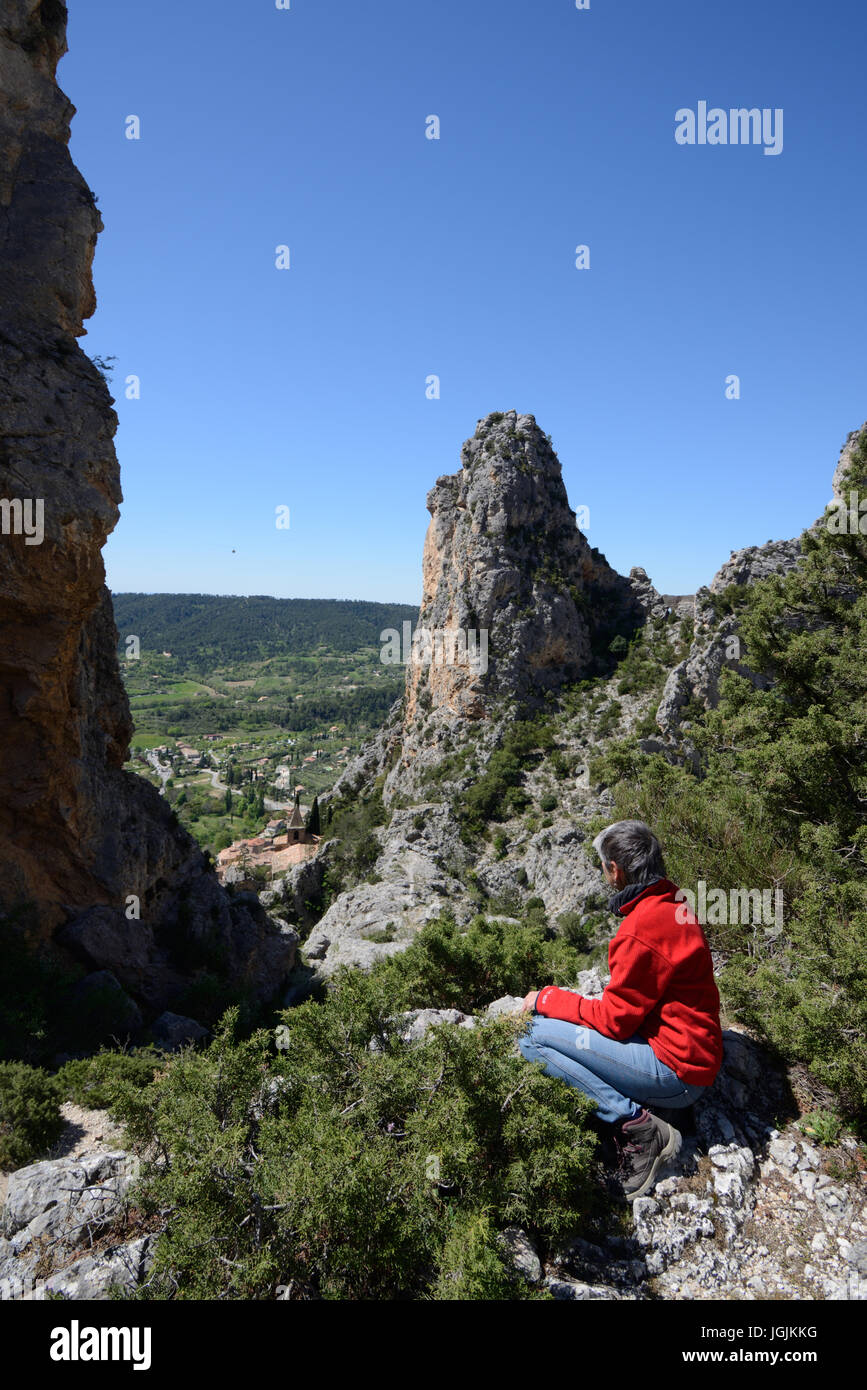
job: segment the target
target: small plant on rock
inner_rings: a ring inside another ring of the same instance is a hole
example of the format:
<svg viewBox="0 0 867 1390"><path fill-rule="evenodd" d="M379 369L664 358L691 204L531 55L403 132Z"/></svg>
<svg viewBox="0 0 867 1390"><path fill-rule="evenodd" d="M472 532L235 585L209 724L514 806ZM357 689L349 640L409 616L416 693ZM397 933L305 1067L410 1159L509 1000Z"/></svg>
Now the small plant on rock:
<svg viewBox="0 0 867 1390"><path fill-rule="evenodd" d="M810 1138L822 1146L830 1146L837 1143L841 1135L843 1126L840 1117L833 1111L825 1109L819 1109L803 1116L798 1122L798 1127Z"/></svg>

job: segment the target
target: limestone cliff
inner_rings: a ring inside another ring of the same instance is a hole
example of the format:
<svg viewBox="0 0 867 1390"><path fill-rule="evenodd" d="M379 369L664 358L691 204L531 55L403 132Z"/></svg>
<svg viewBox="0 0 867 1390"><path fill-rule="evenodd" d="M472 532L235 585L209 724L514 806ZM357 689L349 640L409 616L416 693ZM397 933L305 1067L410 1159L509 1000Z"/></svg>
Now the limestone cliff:
<svg viewBox="0 0 867 1390"><path fill-rule="evenodd" d="M256 903L232 903L217 884L201 854L151 787L123 770L132 724L115 654L117 638L100 550L118 518L121 489L113 439L118 422L104 378L76 342L96 304L90 269L102 221L93 196L66 148L74 108L55 82L56 65L66 50L66 7L57 0L6 0L0 22L0 232L3 248L3 288L0 312L0 685L0 909L25 909L37 937L56 935L90 968L105 966L155 1008L171 998L198 952L268 994L292 963L293 941L279 932ZM127 918L125 908L130 897L139 899L141 919Z"/></svg>

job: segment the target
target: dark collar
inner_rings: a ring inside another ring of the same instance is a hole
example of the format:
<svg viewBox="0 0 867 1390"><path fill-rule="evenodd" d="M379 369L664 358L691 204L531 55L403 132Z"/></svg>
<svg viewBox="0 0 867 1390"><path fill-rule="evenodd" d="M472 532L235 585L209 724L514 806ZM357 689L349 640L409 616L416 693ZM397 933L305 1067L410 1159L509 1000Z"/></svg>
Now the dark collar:
<svg viewBox="0 0 867 1390"><path fill-rule="evenodd" d="M621 913L626 905L630 905L637 900L653 885L661 883L667 884L668 880L661 876L654 876L626 886L608 900L608 906L610 911Z"/></svg>

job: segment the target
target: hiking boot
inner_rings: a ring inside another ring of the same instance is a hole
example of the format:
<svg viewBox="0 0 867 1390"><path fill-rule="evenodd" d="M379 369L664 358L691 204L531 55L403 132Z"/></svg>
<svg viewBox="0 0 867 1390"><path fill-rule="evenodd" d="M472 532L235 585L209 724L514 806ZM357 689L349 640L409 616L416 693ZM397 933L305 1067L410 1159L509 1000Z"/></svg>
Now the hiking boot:
<svg viewBox="0 0 867 1390"><path fill-rule="evenodd" d="M637 1116L620 1124L619 1135L615 1130L615 1139L620 1150L619 1185L623 1196L629 1203L647 1194L654 1186L659 1169L679 1152L682 1140L680 1132L667 1122L643 1109Z"/></svg>

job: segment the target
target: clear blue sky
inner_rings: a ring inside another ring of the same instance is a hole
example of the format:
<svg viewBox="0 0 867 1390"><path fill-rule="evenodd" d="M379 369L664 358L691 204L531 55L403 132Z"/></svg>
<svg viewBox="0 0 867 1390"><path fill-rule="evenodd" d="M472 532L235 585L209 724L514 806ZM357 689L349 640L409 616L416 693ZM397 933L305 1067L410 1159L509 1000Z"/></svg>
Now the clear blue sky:
<svg viewBox="0 0 867 1390"><path fill-rule="evenodd" d="M293 0L287 12L269 0L70 0L69 47L58 77L76 107L71 153L97 196L105 223L93 267L99 306L81 346L91 354L114 355L124 507L105 554L111 588L418 601L427 492L438 475L458 470L460 444L492 409L533 413L558 450L572 507L590 506L589 538L621 572L642 564L662 592L689 592L710 578L732 548L796 534L823 510L839 445L867 416L865 297L866 8L862 0L659 0L593 0L586 12L563 0ZM773 157L758 146L679 146L674 139L676 110L709 106L784 109L784 151ZM124 399L127 375L141 377L141 400ZM590 270L575 269L576 245L590 245ZM725 399L727 375L741 377L741 400ZM425 399L428 375L441 377L441 399ZM125 138L127 116L141 118L141 140ZM440 141L425 139L425 119L440 117ZM290 246L290 270L274 267L279 244ZM289 507L290 529L275 528L275 507Z"/></svg>

